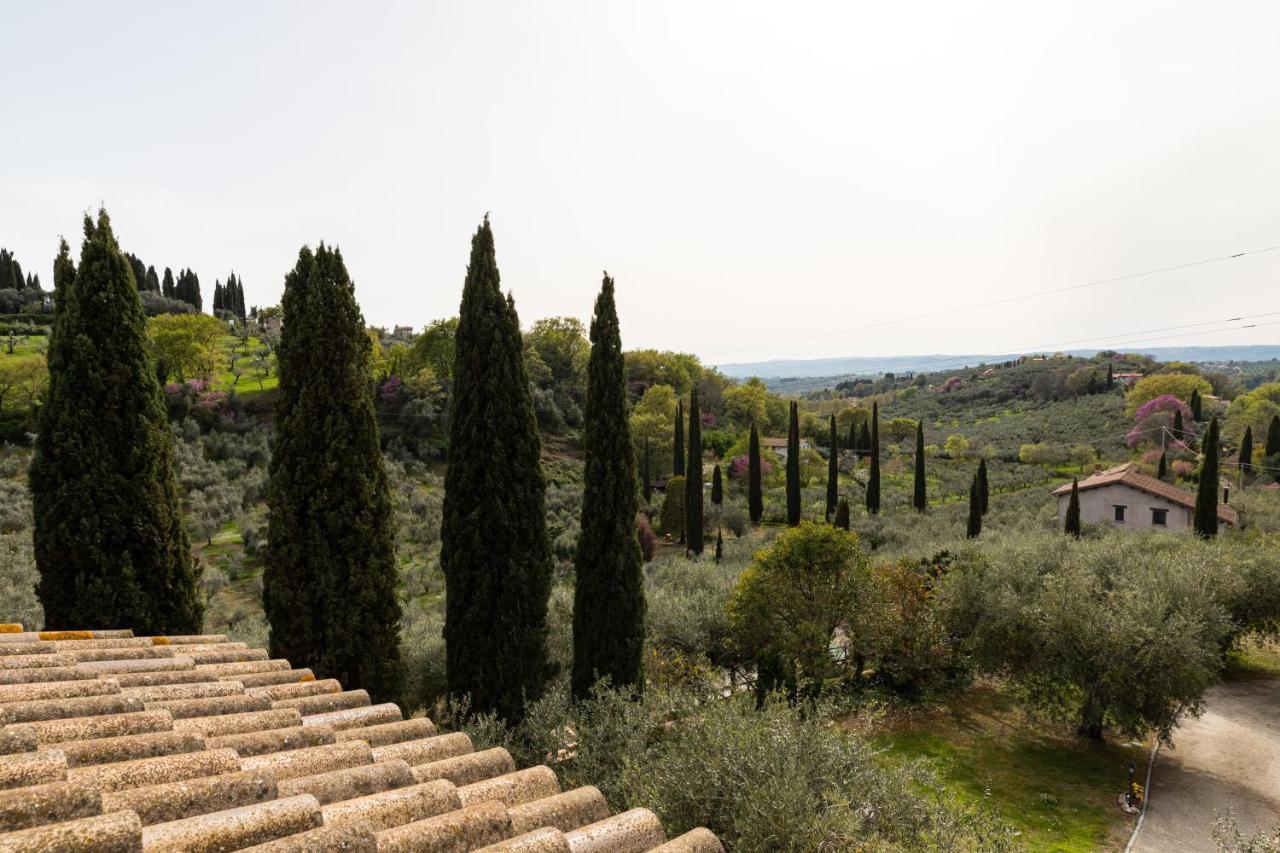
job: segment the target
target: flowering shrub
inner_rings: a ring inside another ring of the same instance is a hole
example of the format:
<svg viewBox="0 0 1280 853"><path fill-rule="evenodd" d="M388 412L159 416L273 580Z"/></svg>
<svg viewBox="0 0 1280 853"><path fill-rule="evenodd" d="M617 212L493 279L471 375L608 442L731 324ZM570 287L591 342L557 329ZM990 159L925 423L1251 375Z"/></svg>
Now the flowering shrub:
<svg viewBox="0 0 1280 853"><path fill-rule="evenodd" d="M702 411L700 414L700 422L703 428L714 428L717 423L717 419L714 413L709 411Z"/></svg>
<svg viewBox="0 0 1280 853"><path fill-rule="evenodd" d="M729 477L736 479L744 479L748 477L749 471L749 460L747 455L740 455L733 458L729 466ZM768 475L772 470L772 464L766 460L762 458L760 463L762 479Z"/></svg>
<svg viewBox="0 0 1280 853"><path fill-rule="evenodd" d="M379 389L379 396L381 401L388 404L393 403L397 400L403 388L403 382L398 376L392 375L387 378L381 385Z"/></svg>
<svg viewBox="0 0 1280 853"><path fill-rule="evenodd" d="M1189 461L1183 460L1176 460L1171 465L1171 469L1176 476L1182 478L1186 478L1193 474L1196 469L1195 464Z"/></svg>
<svg viewBox="0 0 1280 853"><path fill-rule="evenodd" d="M1144 442L1160 443L1162 437L1168 437L1168 444L1175 449L1186 449L1186 443L1172 435L1175 421L1175 414L1181 414L1185 430L1189 430L1191 422L1191 412L1189 407L1175 396L1166 394L1156 397L1144 403L1135 411L1135 424L1126 436L1126 445L1133 448Z"/></svg>

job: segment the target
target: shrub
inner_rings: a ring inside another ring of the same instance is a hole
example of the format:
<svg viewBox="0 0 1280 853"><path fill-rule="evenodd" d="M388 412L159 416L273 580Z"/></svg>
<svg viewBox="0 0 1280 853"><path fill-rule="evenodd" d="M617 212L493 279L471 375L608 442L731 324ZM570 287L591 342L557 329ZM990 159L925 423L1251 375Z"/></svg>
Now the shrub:
<svg viewBox="0 0 1280 853"><path fill-rule="evenodd" d="M656 545L656 538L648 519L643 512L638 512L635 519L636 530L641 552L645 562L653 561Z"/></svg>

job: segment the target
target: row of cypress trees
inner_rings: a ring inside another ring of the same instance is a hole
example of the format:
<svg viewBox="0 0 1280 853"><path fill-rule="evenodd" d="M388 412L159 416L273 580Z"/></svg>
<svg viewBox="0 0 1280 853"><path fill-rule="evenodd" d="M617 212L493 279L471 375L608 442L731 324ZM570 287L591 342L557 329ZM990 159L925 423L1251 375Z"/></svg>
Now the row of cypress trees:
<svg viewBox="0 0 1280 853"><path fill-rule="evenodd" d="M23 290L40 290L40 283L38 274L24 274L20 264L11 252L4 248L0 248L0 289Z"/></svg>
<svg viewBox="0 0 1280 853"><path fill-rule="evenodd" d="M216 279L212 307L215 317L221 312L227 312L243 321L246 317L246 307L242 280L233 272L228 275L225 285Z"/></svg>

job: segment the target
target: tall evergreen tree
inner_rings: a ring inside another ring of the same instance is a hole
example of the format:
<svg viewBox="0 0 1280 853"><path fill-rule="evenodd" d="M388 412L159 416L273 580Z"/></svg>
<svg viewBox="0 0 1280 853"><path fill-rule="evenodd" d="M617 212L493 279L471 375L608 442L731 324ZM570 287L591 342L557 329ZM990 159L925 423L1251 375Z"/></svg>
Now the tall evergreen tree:
<svg viewBox="0 0 1280 853"><path fill-rule="evenodd" d="M1265 456L1270 457L1280 454L1280 415L1275 415L1271 420L1268 427L1265 446Z"/></svg>
<svg viewBox="0 0 1280 853"><path fill-rule="evenodd" d="M161 290L162 295L167 298L177 298L176 293L176 284L171 268L165 267Z"/></svg>
<svg viewBox="0 0 1280 853"><path fill-rule="evenodd" d="M830 415L829 432L828 475L827 482L825 518L830 522L835 511L838 497L838 459L839 455L835 416Z"/></svg>
<svg viewBox="0 0 1280 853"><path fill-rule="evenodd" d="M838 503L834 518L834 525L839 528L845 530L849 530L851 526L850 512L850 508L848 500L842 496Z"/></svg>
<svg viewBox="0 0 1280 853"><path fill-rule="evenodd" d="M1198 389L1193 389L1189 405L1193 420L1197 422L1203 422L1202 401L1200 393Z"/></svg>
<svg viewBox="0 0 1280 853"><path fill-rule="evenodd" d="M980 507L981 512L984 516L989 510L989 486L987 466L985 458L981 458L979 464L977 475L979 489Z"/></svg>
<svg viewBox="0 0 1280 853"><path fill-rule="evenodd" d="M869 455L872 442L872 435L868 423L864 421L860 428L857 449L859 458L865 458Z"/></svg>
<svg viewBox="0 0 1280 853"><path fill-rule="evenodd" d="M860 458L859 450L857 421L850 420L847 438L847 449L854 451Z"/></svg>
<svg viewBox="0 0 1280 853"><path fill-rule="evenodd" d="M314 252L304 246L293 271L286 276L282 305L286 316L278 351L280 391L275 414L276 432L269 468L267 554L263 579L263 606L271 627L269 643L272 657L282 657L349 686L366 689L378 702L400 699L404 676L399 655L400 604L396 592L398 580L391 503L369 377L370 344L351 281L340 252L321 243Z"/></svg>
<svg viewBox="0 0 1280 853"><path fill-rule="evenodd" d="M213 295L212 309L215 315L226 309L225 308L223 288L219 280L215 280L215 287Z"/></svg>
<svg viewBox="0 0 1280 853"><path fill-rule="evenodd" d="M1243 485L1245 475L1250 471L1252 466L1253 446L1253 439L1251 426L1247 426L1239 448L1238 462L1241 478L1241 482Z"/></svg>
<svg viewBox="0 0 1280 853"><path fill-rule="evenodd" d="M723 504L723 489L721 469L718 463L713 468L712 476L711 499L712 504L719 506Z"/></svg>
<svg viewBox="0 0 1280 853"><path fill-rule="evenodd" d="M692 554L699 555L704 551L704 507L702 459L701 421L697 386L691 390L691 402L689 414L689 427L688 456L686 468L686 495L685 508L686 530L685 538L687 551Z"/></svg>
<svg viewBox="0 0 1280 853"><path fill-rule="evenodd" d="M685 466L684 427L684 414L682 401L678 401L674 426L673 447L673 476L682 476L686 475Z"/></svg>
<svg viewBox="0 0 1280 853"><path fill-rule="evenodd" d="M145 277L146 282L145 289L154 292L159 292L160 288L160 282L156 270L154 266L148 266Z"/></svg>
<svg viewBox="0 0 1280 853"><path fill-rule="evenodd" d="M652 476L650 443L647 436L644 443L642 474L642 495L646 506L652 503Z"/></svg>
<svg viewBox="0 0 1280 853"><path fill-rule="evenodd" d="M1185 426L1181 410L1175 409L1172 428L1173 436L1177 441L1185 441Z"/></svg>
<svg viewBox="0 0 1280 853"><path fill-rule="evenodd" d="M1218 531L1218 520L1217 513L1220 473L1219 466L1219 428L1217 418L1213 417L1204 436L1202 452L1203 459L1199 479L1194 517L1194 528L1196 533L1203 538L1211 538L1216 536Z"/></svg>
<svg viewBox="0 0 1280 853"><path fill-rule="evenodd" d="M789 526L798 526L801 519L800 461L798 406L797 401L790 402L786 468L787 522Z"/></svg>
<svg viewBox="0 0 1280 853"><path fill-rule="evenodd" d="M1105 386L1107 391L1113 390L1114 386L1114 381L1113 364L1109 361L1107 369L1106 384Z"/></svg>
<svg viewBox="0 0 1280 853"><path fill-rule="evenodd" d="M1167 479L1168 470L1167 467L1167 453L1163 451L1162 452L1159 459L1157 471L1157 479L1163 480Z"/></svg>
<svg viewBox="0 0 1280 853"><path fill-rule="evenodd" d="M723 554L723 545L722 530L718 526L714 557L714 561L717 565L721 562Z"/></svg>
<svg viewBox="0 0 1280 853"><path fill-rule="evenodd" d="M53 267L59 311L50 338L48 357L50 381L46 402L39 412L35 453L28 472L33 501L35 557L40 576L37 591L45 612L45 628L132 628L139 634L193 634L201 631L203 610L199 569L192 559L183 523L173 460L172 436L159 385L147 356L144 313L127 259L119 248L106 211L100 209L96 223L86 215L79 268L74 267L65 240Z"/></svg>
<svg viewBox="0 0 1280 853"><path fill-rule="evenodd" d="M642 686L642 659L645 634L645 608L643 584L643 559L636 533L637 500L634 485L636 474L629 423L625 367L612 279L606 274L596 301L590 332L591 349L587 370L587 392L584 409L584 435L585 467L580 532L575 560L572 690L577 698L586 698L599 677L608 677L614 687Z"/></svg>
<svg viewBox="0 0 1280 853"><path fill-rule="evenodd" d="M976 538L981 534L982 520L981 495L978 478L976 474L971 482L969 493L968 518L966 532L967 538Z"/></svg>
<svg viewBox="0 0 1280 853"><path fill-rule="evenodd" d="M15 262L11 253L5 249L0 249L0 289L11 289L15 290L20 289L22 285L18 280L14 267Z"/></svg>
<svg viewBox="0 0 1280 853"><path fill-rule="evenodd" d="M1080 505L1079 500L1078 479L1073 477L1072 489L1070 495L1064 523L1064 532L1077 538L1081 535Z"/></svg>
<svg viewBox="0 0 1280 853"><path fill-rule="evenodd" d="M870 430L870 441L868 449L870 456L870 463L868 480L865 496L866 506L870 514L874 515L879 513L880 507L880 456L878 402L873 402L872 416Z"/></svg>
<svg viewBox="0 0 1280 853"><path fill-rule="evenodd" d="M919 512L924 512L927 508L927 502L923 424L922 420L917 422L914 475L913 506Z"/></svg>
<svg viewBox="0 0 1280 853"><path fill-rule="evenodd" d="M750 521L754 525L760 524L763 512L762 475L760 448L757 428L753 420L750 429L748 459L748 505Z"/></svg>
<svg viewBox="0 0 1280 853"><path fill-rule="evenodd" d="M442 529L441 563L446 579L446 614L445 627L447 682L451 695L469 698L474 712L494 711L510 723L523 718L524 703L540 697L547 674L546 615L553 568L545 521L545 480L540 461L540 442L523 353L523 343L513 301L502 296L491 228L487 217L474 236L458 321Z"/></svg>

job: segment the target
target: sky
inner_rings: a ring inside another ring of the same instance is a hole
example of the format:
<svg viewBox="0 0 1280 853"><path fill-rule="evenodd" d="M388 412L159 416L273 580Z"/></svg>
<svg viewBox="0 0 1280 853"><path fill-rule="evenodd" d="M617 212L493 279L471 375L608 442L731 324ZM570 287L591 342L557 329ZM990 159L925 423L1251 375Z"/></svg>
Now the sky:
<svg viewBox="0 0 1280 853"><path fill-rule="evenodd" d="M0 243L47 283L60 234L77 242L83 214L105 204L123 247L159 269L191 267L200 275L208 310L215 278L238 272L249 304L275 304L300 246L324 241L341 247L368 322L417 326L456 313L473 231L490 214L504 286L513 292L523 323L558 314L588 319L605 269L616 278L624 346L692 351L711 363L805 357L1022 351L1098 337L1100 346L1280 343L1280 249L1082 289L1075 285L1280 246L1280 4L1269 2L669 2L141 2L43 2L7 3L0 26Z"/></svg>

